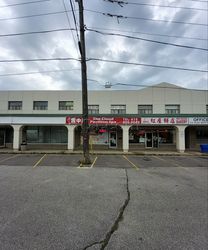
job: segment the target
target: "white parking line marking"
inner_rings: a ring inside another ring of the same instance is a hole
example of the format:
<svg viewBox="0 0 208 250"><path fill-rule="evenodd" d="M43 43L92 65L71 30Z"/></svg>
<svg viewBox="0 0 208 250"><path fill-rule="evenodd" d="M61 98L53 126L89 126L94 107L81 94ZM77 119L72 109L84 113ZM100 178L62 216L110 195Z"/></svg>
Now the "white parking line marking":
<svg viewBox="0 0 208 250"><path fill-rule="evenodd" d="M47 154L46 154L40 158L33 167L33 168L37 167L40 163L45 157Z"/></svg>

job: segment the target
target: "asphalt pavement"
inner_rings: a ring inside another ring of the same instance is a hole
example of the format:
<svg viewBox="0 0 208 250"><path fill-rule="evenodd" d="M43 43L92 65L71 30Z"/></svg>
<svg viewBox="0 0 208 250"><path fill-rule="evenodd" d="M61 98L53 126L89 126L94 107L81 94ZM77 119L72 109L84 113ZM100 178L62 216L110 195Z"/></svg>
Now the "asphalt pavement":
<svg viewBox="0 0 208 250"><path fill-rule="evenodd" d="M208 243L208 158L204 156L173 156L97 155L92 156L92 164L82 168L79 163L81 155L63 155L29 154L20 155L6 154L0 154L0 249L6 250L15 249L63 249L67 250L102 249L118 250L123 249L146 249L150 250L169 249L207 249Z"/></svg>

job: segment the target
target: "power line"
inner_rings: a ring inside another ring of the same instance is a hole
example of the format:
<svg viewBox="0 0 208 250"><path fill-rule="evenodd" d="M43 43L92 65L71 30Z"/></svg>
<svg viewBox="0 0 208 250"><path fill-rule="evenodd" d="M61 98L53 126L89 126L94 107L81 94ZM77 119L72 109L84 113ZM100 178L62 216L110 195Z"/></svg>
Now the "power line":
<svg viewBox="0 0 208 250"><path fill-rule="evenodd" d="M158 68L171 69L175 70L190 71L194 72L207 73L208 71L208 70L194 69L188 68L176 67L168 66L158 65L148 64L132 62L121 61L111 60L95 58L89 58L88 61L97 61L111 63L123 64L127 65L142 66Z"/></svg>
<svg viewBox="0 0 208 250"><path fill-rule="evenodd" d="M180 89L186 90L203 91L205 90L203 89L196 89L188 88L188 89L183 87L177 86L176 87L172 86L167 86L151 85L141 84L133 83L135 84L131 83L127 83L115 82L108 81L104 83L106 84L102 84L101 81L100 81L93 79L88 79L88 81L96 82L101 84L101 86L105 86L107 88L114 86L119 86L117 85L126 86L139 87L152 88L175 89L182 90Z"/></svg>
<svg viewBox="0 0 208 250"><path fill-rule="evenodd" d="M29 4L33 4L38 3L52 1L50 0L39 0L35 1L31 1L19 3L11 4L0 6L0 8L10 7L15 6L25 5Z"/></svg>
<svg viewBox="0 0 208 250"><path fill-rule="evenodd" d="M4 34L0 34L0 37L6 37L15 36L28 35L37 34L41 34L54 32L67 31L71 31L69 30L73 31L76 29L72 28L62 28L64 29L59 29L47 30L41 31L25 32L18 33Z"/></svg>
<svg viewBox="0 0 208 250"><path fill-rule="evenodd" d="M125 5L132 5L145 6L149 7L148 6L154 7L169 8L179 9L190 10L191 10L208 11L207 9L197 8L188 7L180 6L164 5L159 5L148 3L143 3L129 2L117 0L102 0L104 1L112 3L115 3L119 4L122 8Z"/></svg>
<svg viewBox="0 0 208 250"><path fill-rule="evenodd" d="M186 2L196 2L207 3L208 1L204 0L183 0ZM177 0L180 1L181 3L181 0ZM153 0L149 0L151 1ZM119 1L120 0L118 0L118 1Z"/></svg>
<svg viewBox="0 0 208 250"><path fill-rule="evenodd" d="M143 32L137 31L130 31L124 30L112 29L108 28L94 27L90 27L88 28L99 30L106 30L120 32L126 33L130 33L141 34L151 36L158 36L167 37L174 38L187 39L207 41L208 39L194 37L180 36L173 35L169 35L154 33Z"/></svg>
<svg viewBox="0 0 208 250"><path fill-rule="evenodd" d="M149 42L162 44L166 45L179 47L182 48L193 49L205 51L208 51L208 49L204 48L190 46L177 44L173 43L157 41L158 40L153 40L137 37L129 36L121 34L102 32L95 30L87 28L88 31L90 31L103 35L116 36L123 37L131 39L140 40Z"/></svg>
<svg viewBox="0 0 208 250"><path fill-rule="evenodd" d="M73 16L75 26L77 38L78 42L79 42L78 28L76 27L78 27L75 14L74 9L72 4L72 0L70 0L70 3Z"/></svg>
<svg viewBox="0 0 208 250"><path fill-rule="evenodd" d="M103 59L95 58L89 58L85 60L88 61L96 61L112 63L122 64L139 66L143 66L159 68L163 68L177 70L189 71L196 72L207 73L208 71L208 70L195 69L187 68L176 67L159 65L147 64L142 63L130 62L120 61ZM47 58L29 59L10 59L0 60L0 63L6 63L23 62L29 62L48 61L68 61L66 60L80 61L80 59L73 58L69 57L66 57L62 58Z"/></svg>
<svg viewBox="0 0 208 250"><path fill-rule="evenodd" d="M199 23L187 22L172 20L155 19L150 18L138 17L133 17L120 15L108 13L105 13L98 11L87 9L84 10L90 12L91 12L104 15L104 16L113 17L117 18L117 20L122 19L129 19L142 20L146 21L161 22L169 23L184 24L192 25L203 26L208 26L207 24Z"/></svg>
<svg viewBox="0 0 208 250"><path fill-rule="evenodd" d="M71 69L55 70L42 71L28 72L16 73L0 74L0 77L16 76L25 75L37 74L52 73L63 72L67 72L77 70L81 70L77 68L78 69L74 68L76 69Z"/></svg>
<svg viewBox="0 0 208 250"><path fill-rule="evenodd" d="M67 13L72 11L70 10L66 10L68 11L63 11L51 12L39 14L28 15L16 17L6 18L1 18L0 21L6 21L13 20L22 19L29 18L38 17L51 15L64 14L67 12Z"/></svg>
<svg viewBox="0 0 208 250"><path fill-rule="evenodd" d="M151 85L147 86L149 85L140 84L122 83L118 82L114 83L109 82L109 85L112 86L118 86L118 85L122 86L126 86L130 87L128 86L138 87L153 88L171 89L186 90L202 91L204 91L204 89L189 89L181 87L178 87L164 86Z"/></svg>
<svg viewBox="0 0 208 250"><path fill-rule="evenodd" d="M71 28L70 19L66 8L65 1L64 0L62 1L64 6L65 12L67 19L69 27ZM75 40L74 34L73 33L71 29L71 32L75 46L77 53L78 56L79 54L76 41Z"/></svg>
<svg viewBox="0 0 208 250"><path fill-rule="evenodd" d="M78 59L69 57L65 57L63 58L45 58L29 59L10 59L0 60L0 63L6 63L21 62L31 62L46 61L68 61L66 60L81 61Z"/></svg>

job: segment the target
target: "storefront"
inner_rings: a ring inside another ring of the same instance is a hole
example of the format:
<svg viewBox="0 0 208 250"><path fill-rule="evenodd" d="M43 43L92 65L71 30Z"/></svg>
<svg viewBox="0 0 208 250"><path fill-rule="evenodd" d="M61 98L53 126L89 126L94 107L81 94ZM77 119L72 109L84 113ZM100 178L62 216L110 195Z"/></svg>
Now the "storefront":
<svg viewBox="0 0 208 250"><path fill-rule="evenodd" d="M64 126L24 126L22 129L22 142L26 144L27 145L27 149L67 149L67 144L68 132L66 127Z"/></svg>
<svg viewBox="0 0 208 250"><path fill-rule="evenodd" d="M176 150L176 129L173 127L161 127L141 126L132 126L129 130L129 149L159 149Z"/></svg>
<svg viewBox="0 0 208 250"><path fill-rule="evenodd" d="M90 149L93 150L97 150L118 149L122 150L122 129L121 127L116 125L117 126L101 125L103 126L95 125L97 126L93 125L89 127L89 141ZM83 147L82 146L81 126L79 126L75 128L75 149L80 149Z"/></svg>
<svg viewBox="0 0 208 250"><path fill-rule="evenodd" d="M195 150L199 150L201 144L208 144L208 117L204 116L198 117L172 117L168 116L154 117L129 117L95 116L89 118L89 138L90 150L118 150L126 152L130 151L149 150L176 150L183 153L185 149ZM23 143L27 145L26 149L40 149L82 150L82 118L70 116L52 117L20 117L16 116L2 119L2 123L0 127L0 148L12 148L19 151Z"/></svg>
<svg viewBox="0 0 208 250"><path fill-rule="evenodd" d="M141 118L116 117L89 117L89 138L90 148L93 149L115 149L122 150L123 146L123 131L122 126L125 125L136 124L140 124L141 122ZM81 126L79 126L75 128L75 149L81 149L82 145ZM78 117L66 117L66 124L73 125L82 124L82 118Z"/></svg>
<svg viewBox="0 0 208 250"><path fill-rule="evenodd" d="M10 126L0 126L0 148L12 148L13 140L13 128Z"/></svg>

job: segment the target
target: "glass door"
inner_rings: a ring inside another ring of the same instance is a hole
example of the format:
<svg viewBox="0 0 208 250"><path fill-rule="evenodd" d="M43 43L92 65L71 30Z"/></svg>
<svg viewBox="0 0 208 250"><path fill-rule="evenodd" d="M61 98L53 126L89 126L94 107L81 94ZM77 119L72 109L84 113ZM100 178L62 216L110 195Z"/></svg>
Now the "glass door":
<svg viewBox="0 0 208 250"><path fill-rule="evenodd" d="M151 132L146 132L145 137L145 147L148 148L152 148L153 146L153 133Z"/></svg>
<svg viewBox="0 0 208 250"><path fill-rule="evenodd" d="M154 148L158 148L159 146L158 133L159 132L154 132L153 135L153 146Z"/></svg>
<svg viewBox="0 0 208 250"><path fill-rule="evenodd" d="M117 132L115 131L110 131L109 134L109 148L117 148Z"/></svg>

